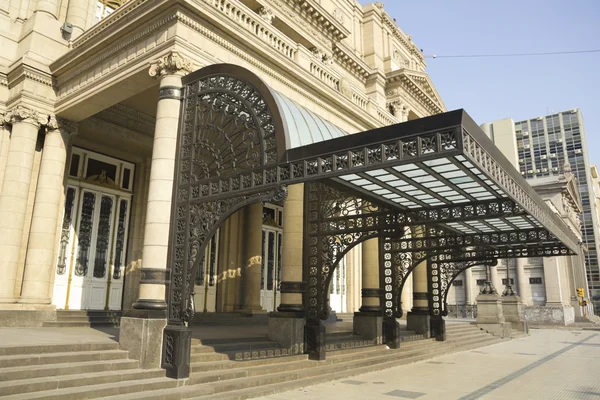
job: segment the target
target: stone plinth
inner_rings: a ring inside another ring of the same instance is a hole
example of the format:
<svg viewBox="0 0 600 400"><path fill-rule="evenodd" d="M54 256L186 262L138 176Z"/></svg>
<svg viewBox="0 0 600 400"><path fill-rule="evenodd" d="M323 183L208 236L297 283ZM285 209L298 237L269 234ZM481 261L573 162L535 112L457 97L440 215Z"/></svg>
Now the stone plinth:
<svg viewBox="0 0 600 400"><path fill-rule="evenodd" d="M502 304L500 296L496 294L481 294L476 297L477 305L477 313L476 324L488 324L501 323L505 322L502 310Z"/></svg>
<svg viewBox="0 0 600 400"><path fill-rule="evenodd" d="M511 334L512 326L511 322L506 322L502 310L502 302L499 295L495 294L481 294L476 297L477 305L477 314L476 323L479 328L484 330L489 333L502 338L509 338Z"/></svg>
<svg viewBox="0 0 600 400"><path fill-rule="evenodd" d="M161 368L161 352L163 340L163 330L167 322L165 318L152 319L148 318L126 317L122 317L120 321L120 332L119 337L120 349L129 351L129 357L133 359L139 360L140 368L146 369Z"/></svg>
<svg viewBox="0 0 600 400"><path fill-rule="evenodd" d="M383 318L381 313L355 312L353 319L353 334L361 336L363 340L373 341L377 344L382 344L383 340Z"/></svg>
<svg viewBox="0 0 600 400"><path fill-rule="evenodd" d="M523 316L521 299L516 295L512 296L503 296L501 300L502 302L502 311L506 322L511 322L512 328L524 333L528 334L528 326Z"/></svg>
<svg viewBox="0 0 600 400"><path fill-rule="evenodd" d="M285 312L269 312L268 327L268 336L269 340L277 342L283 348L288 349L289 354L300 354L304 353L304 327L306 322L303 313Z"/></svg>

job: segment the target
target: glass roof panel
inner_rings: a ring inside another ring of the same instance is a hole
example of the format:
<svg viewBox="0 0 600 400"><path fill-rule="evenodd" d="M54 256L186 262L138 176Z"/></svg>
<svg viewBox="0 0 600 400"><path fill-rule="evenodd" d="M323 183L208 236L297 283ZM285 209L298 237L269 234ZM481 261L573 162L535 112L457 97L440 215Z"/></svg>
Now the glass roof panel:
<svg viewBox="0 0 600 400"><path fill-rule="evenodd" d="M407 165L396 166L392 168L395 169L395 170L400 172L412 170L419 168L414 164L405 164Z"/></svg>

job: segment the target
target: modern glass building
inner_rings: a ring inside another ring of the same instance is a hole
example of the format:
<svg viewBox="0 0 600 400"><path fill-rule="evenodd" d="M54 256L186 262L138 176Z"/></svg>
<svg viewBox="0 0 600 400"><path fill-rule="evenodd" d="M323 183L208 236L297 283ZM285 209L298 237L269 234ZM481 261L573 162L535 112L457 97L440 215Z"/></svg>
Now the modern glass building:
<svg viewBox="0 0 600 400"><path fill-rule="evenodd" d="M598 260L598 244L599 226L598 215L594 199L590 199L593 193L591 171L585 137L583 118L580 109L573 109L541 117L515 122L510 119L506 119L482 125L483 129L492 137L496 144L505 154L515 150L516 163L522 175L527 179L534 179L563 173L567 162L570 166L571 170L578 180L579 190L583 207L583 212L581 216L582 232L587 249L586 258L586 266L591 295L600 295L600 276ZM600 304L596 304L597 310Z"/></svg>

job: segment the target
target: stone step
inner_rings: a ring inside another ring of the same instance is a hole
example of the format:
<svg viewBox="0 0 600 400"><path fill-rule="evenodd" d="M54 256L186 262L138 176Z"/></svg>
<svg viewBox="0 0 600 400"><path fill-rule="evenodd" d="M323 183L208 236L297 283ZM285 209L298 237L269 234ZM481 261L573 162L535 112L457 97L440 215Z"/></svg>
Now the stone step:
<svg viewBox="0 0 600 400"><path fill-rule="evenodd" d="M375 355L366 358L342 360L341 356L329 356L324 362L310 361L289 361L271 365L267 368L257 363L270 360L225 363L240 367L229 370L227 376L220 371L211 370L205 373L193 373L189 381L192 385L170 390L162 390L118 396L113 398L122 400L145 399L151 400L166 399L221 399L241 399L272 394L318 383L423 360L436 356L453 352L466 350L488 344L494 344L502 341L486 335L485 341L454 346L439 342L429 341L429 348L408 350L391 350L382 352L381 348L374 352L372 347L369 351ZM247 368L249 363L255 363L254 367Z"/></svg>
<svg viewBox="0 0 600 400"><path fill-rule="evenodd" d="M28 366L13 367L7 368L0 368L0 382L13 381L24 379L28 379L82 373L87 373L109 371L116 371L134 369L138 368L138 361L127 359L117 359L119 360L95 361L91 361L63 364L51 364Z"/></svg>
<svg viewBox="0 0 600 400"><path fill-rule="evenodd" d="M87 327L102 326L119 327L120 323L115 321L95 322L83 322L85 321L77 322L73 322L51 321L44 321L42 324L43 327L61 328L78 327Z"/></svg>
<svg viewBox="0 0 600 400"><path fill-rule="evenodd" d="M116 350L120 348L117 342L100 342L98 343L87 343L65 344L34 345L30 346L12 346L0 347L0 356L35 354L68 352L79 351L79 352L83 351Z"/></svg>
<svg viewBox="0 0 600 400"><path fill-rule="evenodd" d="M35 365L70 363L89 361L127 359L129 354L125 351L117 350L103 350L101 351L85 351L77 352L55 353L29 354L25 354L4 356L0 356L0 363L4 368L13 367Z"/></svg>
<svg viewBox="0 0 600 400"><path fill-rule="evenodd" d="M86 373L78 373L70 375L62 375L47 377L24 379L8 382L0 382L0 396L5 396L13 394L19 394L53 390L67 388L72 388L93 385L106 384L155 378L164 377L166 372L162 369L154 369L148 370L134 369L136 370L110 371Z"/></svg>
<svg viewBox="0 0 600 400"><path fill-rule="evenodd" d="M240 389L223 393L214 393L190 398L200 400L208 399L221 400L238 400L261 396L266 396L282 392L312 385L333 380L346 378L352 376L392 367L400 365L413 363L431 358L430 355L417 356L372 364L366 366L341 369L339 365L331 366L336 368L320 367L313 368L313 372L307 376L301 377L300 379ZM468 349L469 348L453 349L443 353L445 354ZM145 397L149 399L158 399L158 397ZM124 396L123 400L128 399ZM187 398L185 397L176 397L179 398Z"/></svg>
<svg viewBox="0 0 600 400"><path fill-rule="evenodd" d="M228 360L230 359L228 355L224 354L216 353L198 353L194 354L191 354L190 359L190 363L202 362L219 361L224 360Z"/></svg>
<svg viewBox="0 0 600 400"><path fill-rule="evenodd" d="M92 321L119 321L121 317L114 316L100 315L84 315L72 316L69 315L65 316L57 317L57 322L85 321L91 322Z"/></svg>
<svg viewBox="0 0 600 400"><path fill-rule="evenodd" d="M264 336L256 336L258 337L235 338L210 339L202 339L192 338L192 344L200 344L208 346L215 345L229 344L233 342L238 343L249 343L263 341L268 341L268 337Z"/></svg>
<svg viewBox="0 0 600 400"><path fill-rule="evenodd" d="M191 384L196 384L212 382L230 379L264 375L279 372L293 371L306 368L309 368L315 365L315 361L305 360L301 360L299 361L293 361L264 365L260 365L252 367L248 367L241 365L237 368L224 371L214 371L194 373L191 374L188 383Z"/></svg>
<svg viewBox="0 0 600 400"><path fill-rule="evenodd" d="M304 354L275 358L260 359L256 360L240 361L227 360L211 362L199 362L191 363L191 369L192 373L205 371L222 370L227 370L242 367L247 367L276 364L295 361L301 361L308 360L308 355Z"/></svg>
<svg viewBox="0 0 600 400"><path fill-rule="evenodd" d="M100 384L58 389L38 392L26 393L11 395L2 398L5 400L65 400L63 399L76 400L98 398L123 394L132 393L145 394L142 392L147 392L155 390L166 389L172 390L178 386L178 380L163 377L111 383L104 383Z"/></svg>
<svg viewBox="0 0 600 400"><path fill-rule="evenodd" d="M266 349L271 349L280 348L279 344L275 342L266 340L260 340L262 341L244 342L236 342L224 344L208 344L204 343L204 346L208 347L212 347L216 352L229 352L241 350L248 351Z"/></svg>

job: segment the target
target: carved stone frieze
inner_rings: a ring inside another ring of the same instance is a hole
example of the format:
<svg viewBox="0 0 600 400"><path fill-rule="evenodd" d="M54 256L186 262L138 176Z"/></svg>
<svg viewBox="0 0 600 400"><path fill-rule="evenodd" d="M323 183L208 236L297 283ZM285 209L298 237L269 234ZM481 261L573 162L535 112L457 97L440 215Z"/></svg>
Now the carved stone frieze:
<svg viewBox="0 0 600 400"><path fill-rule="evenodd" d="M18 105L6 113L4 117L4 121L9 124L13 124L21 122L32 124L38 127L38 128L48 123L48 115L28 107L22 105Z"/></svg>
<svg viewBox="0 0 600 400"><path fill-rule="evenodd" d="M151 63L149 74L152 77L159 77L167 75L184 75L193 71L193 65L187 58L176 51L171 51L171 52L163 56Z"/></svg>

